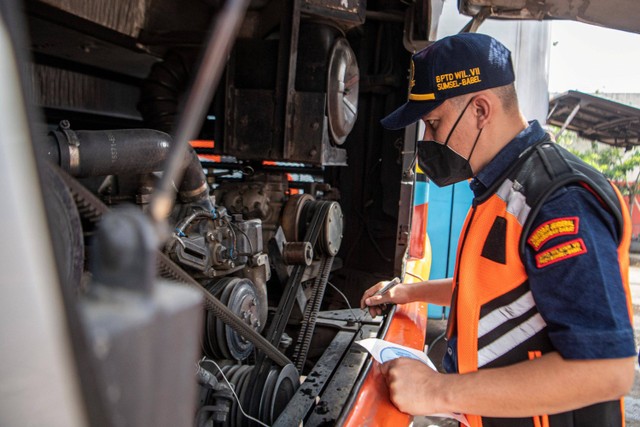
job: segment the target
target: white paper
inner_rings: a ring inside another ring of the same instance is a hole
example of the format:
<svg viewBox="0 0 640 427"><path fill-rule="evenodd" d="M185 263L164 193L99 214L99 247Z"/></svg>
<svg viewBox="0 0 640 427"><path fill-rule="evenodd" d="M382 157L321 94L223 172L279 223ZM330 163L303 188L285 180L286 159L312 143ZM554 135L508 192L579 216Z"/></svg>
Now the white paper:
<svg viewBox="0 0 640 427"><path fill-rule="evenodd" d="M421 361L435 371L437 371L436 367L424 352L380 339L372 338L355 341L368 351L373 356L375 360L382 364L391 360L401 357L405 357ZM464 414L452 413L445 413L443 414L433 414L428 416L453 418L465 425L470 426Z"/></svg>

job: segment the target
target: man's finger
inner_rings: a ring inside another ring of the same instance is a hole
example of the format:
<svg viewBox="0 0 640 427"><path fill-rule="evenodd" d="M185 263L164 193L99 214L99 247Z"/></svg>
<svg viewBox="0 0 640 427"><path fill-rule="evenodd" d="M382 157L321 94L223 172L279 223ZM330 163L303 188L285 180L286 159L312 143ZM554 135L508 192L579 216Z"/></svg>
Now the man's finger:
<svg viewBox="0 0 640 427"><path fill-rule="evenodd" d="M376 291L377 290L373 288L369 288L371 289L366 290L363 295L361 299L360 304L362 309L366 308L367 306L366 300L370 298Z"/></svg>
<svg viewBox="0 0 640 427"><path fill-rule="evenodd" d="M390 363L388 362L386 363L378 365L380 366L380 371L382 374L382 375L386 377L388 374Z"/></svg>
<svg viewBox="0 0 640 427"><path fill-rule="evenodd" d="M365 302L367 306L375 306L390 302L391 302L391 298L386 294L382 295L372 296L366 299Z"/></svg>

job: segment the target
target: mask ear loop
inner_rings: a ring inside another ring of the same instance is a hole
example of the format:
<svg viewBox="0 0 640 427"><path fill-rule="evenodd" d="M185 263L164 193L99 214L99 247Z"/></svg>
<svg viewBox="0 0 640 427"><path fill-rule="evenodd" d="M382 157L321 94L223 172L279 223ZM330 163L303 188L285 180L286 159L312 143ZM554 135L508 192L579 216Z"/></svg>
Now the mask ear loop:
<svg viewBox="0 0 640 427"><path fill-rule="evenodd" d="M482 131L483 131L483 128L481 128L475 140L470 153L467 159L467 163L471 164L470 163L470 160L473 153L475 149L480 136Z"/></svg>
<svg viewBox="0 0 640 427"><path fill-rule="evenodd" d="M474 98L473 96L468 102L464 108L455 122L453 127L452 128L445 141L444 145L448 147L448 142L453 132L456 128L459 122L462 118L468 107L473 100Z"/></svg>

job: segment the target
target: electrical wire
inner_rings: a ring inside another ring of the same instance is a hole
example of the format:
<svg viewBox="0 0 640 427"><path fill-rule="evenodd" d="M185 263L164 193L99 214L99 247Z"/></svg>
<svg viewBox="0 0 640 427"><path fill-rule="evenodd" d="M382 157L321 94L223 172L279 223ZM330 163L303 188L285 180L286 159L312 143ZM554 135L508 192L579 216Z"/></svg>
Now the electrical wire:
<svg viewBox="0 0 640 427"><path fill-rule="evenodd" d="M240 403L240 401L235 391L235 387L229 381L219 366L215 361L211 359L203 358L203 362L204 361L210 362L214 364L220 373L222 377L229 387L235 399L242 414L247 418L263 426L268 427L268 425L257 419L247 414L243 409Z"/></svg>
<svg viewBox="0 0 640 427"><path fill-rule="evenodd" d="M231 222L226 218L221 218L223 217L219 218L228 226L231 231L232 235L232 247L229 254L230 258L230 259L234 260L237 259L237 235L235 230Z"/></svg>
<svg viewBox="0 0 640 427"><path fill-rule="evenodd" d="M406 274L415 278L421 281L421 282L425 282L425 280L421 277L415 274L411 273L407 271L405 271L405 275Z"/></svg>
<svg viewBox="0 0 640 427"><path fill-rule="evenodd" d="M428 356L436 344L438 342L446 336L446 330L432 340L428 347L427 354L426 352L427 356Z"/></svg>
<svg viewBox="0 0 640 427"><path fill-rule="evenodd" d="M244 256L248 255L252 255L254 252L251 240L247 234L247 233L240 229L236 224L229 222L229 223L233 229L234 228L239 232L246 238L249 245L250 253L248 254L240 254L239 252L239 255L244 255ZM236 250L237 252L237 247Z"/></svg>
<svg viewBox="0 0 640 427"><path fill-rule="evenodd" d="M216 215L214 213L203 210L197 210L185 218L177 225L175 230L177 235L184 235L184 231L188 225L190 225L196 218L201 217L205 217L211 219L216 219Z"/></svg>
<svg viewBox="0 0 640 427"><path fill-rule="evenodd" d="M356 313L351 306L347 298L343 292L342 292L335 286L330 282L327 282L328 285L332 287L335 291L339 293L345 301L354 318L355 323L356 322L361 322L366 314L360 317L357 316Z"/></svg>

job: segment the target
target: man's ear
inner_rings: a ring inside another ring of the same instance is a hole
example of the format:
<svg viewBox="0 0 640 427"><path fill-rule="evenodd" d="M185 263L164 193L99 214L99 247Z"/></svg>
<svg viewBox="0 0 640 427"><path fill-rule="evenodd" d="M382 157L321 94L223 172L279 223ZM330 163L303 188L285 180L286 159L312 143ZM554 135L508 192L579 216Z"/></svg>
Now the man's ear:
<svg viewBox="0 0 640 427"><path fill-rule="evenodd" d="M479 94L473 99L471 107L474 115L477 121L477 125L478 129L484 128L490 121L494 112L492 101L492 99L484 93Z"/></svg>

